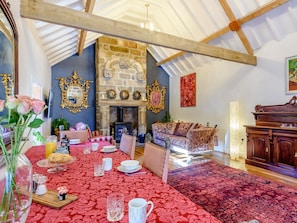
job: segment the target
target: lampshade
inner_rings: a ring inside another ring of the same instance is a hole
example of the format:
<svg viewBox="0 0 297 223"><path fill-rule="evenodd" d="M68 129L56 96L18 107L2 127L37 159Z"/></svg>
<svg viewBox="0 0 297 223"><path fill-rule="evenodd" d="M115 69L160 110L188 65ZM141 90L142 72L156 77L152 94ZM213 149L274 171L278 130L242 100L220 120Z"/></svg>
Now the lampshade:
<svg viewBox="0 0 297 223"><path fill-rule="evenodd" d="M239 157L239 102L237 101L231 101L230 104L230 158L234 160L237 160Z"/></svg>

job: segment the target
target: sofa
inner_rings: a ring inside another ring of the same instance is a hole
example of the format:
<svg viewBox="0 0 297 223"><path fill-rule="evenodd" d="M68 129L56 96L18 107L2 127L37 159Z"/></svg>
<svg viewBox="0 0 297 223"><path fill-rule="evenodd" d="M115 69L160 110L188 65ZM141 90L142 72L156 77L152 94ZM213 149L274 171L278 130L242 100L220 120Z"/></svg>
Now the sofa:
<svg viewBox="0 0 297 223"><path fill-rule="evenodd" d="M168 143L172 151L183 153L190 155L199 154L212 151L214 148L214 138L217 131L216 127L203 126L202 124L189 122L175 122L159 123L160 122L152 124L153 142L161 146L166 147L166 143Z"/></svg>

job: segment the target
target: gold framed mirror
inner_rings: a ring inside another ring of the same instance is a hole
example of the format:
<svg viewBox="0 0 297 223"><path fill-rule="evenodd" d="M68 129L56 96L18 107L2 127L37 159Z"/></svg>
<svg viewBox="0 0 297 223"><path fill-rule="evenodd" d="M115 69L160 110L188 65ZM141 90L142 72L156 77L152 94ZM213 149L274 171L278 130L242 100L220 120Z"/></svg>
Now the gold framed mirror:
<svg viewBox="0 0 297 223"><path fill-rule="evenodd" d="M166 92L166 88L164 85L161 90L160 87L160 86L157 80L155 80L155 82L151 85L146 87L146 89L148 97L148 102L147 109L151 110L153 113L157 113L164 109L164 101Z"/></svg>
<svg viewBox="0 0 297 223"><path fill-rule="evenodd" d="M90 88L90 83L93 81L87 80L83 80L82 82L82 78L78 75L76 71L74 69L73 75L68 77L69 81L68 82L66 78L57 78L59 81L59 86L61 90L62 94L61 95L61 102L60 106L67 109L71 112L73 113L77 113L81 111L82 109L86 109L89 107L88 104L88 92Z"/></svg>
<svg viewBox="0 0 297 223"><path fill-rule="evenodd" d="M9 8L9 4L4 0L0 0L0 72L1 76L0 76L3 86L0 87L0 97L3 98L8 96L13 95L18 93L18 37L16 25L11 12Z"/></svg>

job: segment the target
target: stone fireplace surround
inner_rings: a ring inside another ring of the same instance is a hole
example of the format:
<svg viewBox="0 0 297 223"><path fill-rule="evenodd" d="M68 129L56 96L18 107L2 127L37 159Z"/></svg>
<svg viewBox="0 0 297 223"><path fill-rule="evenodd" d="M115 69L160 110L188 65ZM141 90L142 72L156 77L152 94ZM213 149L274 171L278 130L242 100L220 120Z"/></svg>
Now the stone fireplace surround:
<svg viewBox="0 0 297 223"><path fill-rule="evenodd" d="M138 91L142 95L146 95L146 58L147 54L146 49L146 44L124 39L106 36L101 36L96 43L96 122L96 128L99 129L102 135L109 135L113 134L111 127L114 122L116 121L114 117L114 108L119 106L130 109L126 110L130 113L123 116L130 120L125 120L133 123L133 128L144 127L146 130L146 120L147 100L143 97L139 100L135 100L132 96L134 92ZM123 90L128 91L130 97L126 100L122 100L119 93ZM116 97L111 99L112 98L107 98L106 92L113 89L116 93Z"/></svg>
<svg viewBox="0 0 297 223"><path fill-rule="evenodd" d="M147 101L145 100L113 100L101 99L100 101L99 112L100 132L103 135L112 135L111 126L113 122L111 120L111 111L112 107L116 107L120 106L125 108L135 108L137 111L137 115L138 117L136 121L137 121L137 127L138 129L141 125L142 126L146 127L146 111ZM125 120L125 118L124 119L123 121L130 121L130 120ZM133 120L131 120L131 122L133 122ZM124 116L125 117L125 113Z"/></svg>

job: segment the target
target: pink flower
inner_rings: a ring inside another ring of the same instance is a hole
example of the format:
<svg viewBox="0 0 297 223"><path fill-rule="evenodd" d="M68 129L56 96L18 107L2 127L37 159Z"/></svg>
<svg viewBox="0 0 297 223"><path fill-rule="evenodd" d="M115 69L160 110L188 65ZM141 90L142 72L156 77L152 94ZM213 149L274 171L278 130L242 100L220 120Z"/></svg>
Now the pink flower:
<svg viewBox="0 0 297 223"><path fill-rule="evenodd" d="M6 104L5 105L7 109L11 110L16 108L18 104L19 101L13 96L8 96L6 102Z"/></svg>
<svg viewBox="0 0 297 223"><path fill-rule="evenodd" d="M33 99L32 102L32 107L35 114L41 114L43 111L45 107L45 102L42 101L37 99Z"/></svg>
<svg viewBox="0 0 297 223"><path fill-rule="evenodd" d="M0 100L0 111L1 113L4 109L5 105L5 101L1 99Z"/></svg>
<svg viewBox="0 0 297 223"><path fill-rule="evenodd" d="M31 100L26 99L22 99L19 103L17 107L17 112L20 114L26 114L30 112L31 110Z"/></svg>

